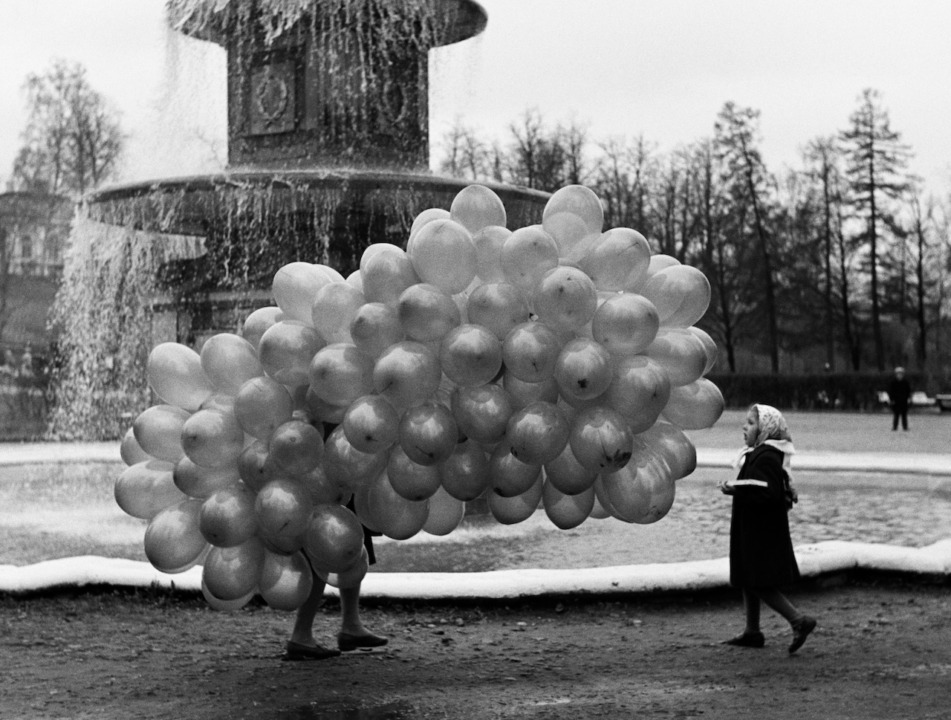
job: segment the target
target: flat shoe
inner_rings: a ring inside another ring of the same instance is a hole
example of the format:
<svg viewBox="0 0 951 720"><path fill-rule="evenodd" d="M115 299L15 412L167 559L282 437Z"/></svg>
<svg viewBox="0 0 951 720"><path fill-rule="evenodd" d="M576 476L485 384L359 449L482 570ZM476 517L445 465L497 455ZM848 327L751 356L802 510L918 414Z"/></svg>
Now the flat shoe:
<svg viewBox="0 0 951 720"><path fill-rule="evenodd" d="M793 640L789 647L789 654L795 653L804 643L809 635L817 626L817 622L813 617L805 616L799 621L793 624L794 635Z"/></svg>
<svg viewBox="0 0 951 720"><path fill-rule="evenodd" d="M761 648L765 646L765 638L762 632L757 632L747 633L745 632L735 637L723 642L723 644L742 647Z"/></svg>
<svg viewBox="0 0 951 720"><path fill-rule="evenodd" d="M360 649L365 649L385 646L388 642L388 638L377 636L372 634L358 635L344 632L340 632L337 637L339 649L344 652Z"/></svg>
<svg viewBox="0 0 951 720"><path fill-rule="evenodd" d="M339 650L335 650L318 645L313 646L305 645L290 640L286 645L285 649L285 653L282 659L288 661L303 661L320 660L338 656L341 654Z"/></svg>

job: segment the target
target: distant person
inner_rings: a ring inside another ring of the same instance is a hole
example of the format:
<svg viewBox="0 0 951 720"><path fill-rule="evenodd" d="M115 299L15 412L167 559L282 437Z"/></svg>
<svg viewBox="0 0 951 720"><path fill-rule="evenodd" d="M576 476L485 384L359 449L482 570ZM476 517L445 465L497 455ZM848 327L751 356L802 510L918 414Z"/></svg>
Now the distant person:
<svg viewBox="0 0 951 720"><path fill-rule="evenodd" d="M319 660L339 656L342 652L386 646L388 639L367 631L362 623L359 609L360 583L353 587L339 589L341 609L341 627L337 637L337 648L328 648L316 642L313 632L313 626L318 609L323 605L326 583L311 566L313 585L310 595L298 610L290 638L285 647L284 659L291 661ZM372 539L374 532L363 526L364 542L370 565L376 563ZM325 440L336 426L325 422L323 427ZM355 507L352 497L347 507L355 512Z"/></svg>
<svg viewBox="0 0 951 720"><path fill-rule="evenodd" d="M760 625L761 601L782 616L791 624L793 636L788 653L797 652L817 624L816 620L797 609L777 588L798 582L800 575L791 540L787 512L798 499L786 469L794 449L785 419L777 409L767 405L755 404L749 410L742 430L746 445L734 463L739 469L737 479L719 483L720 491L733 497L730 537L730 584L742 590L746 620L744 632L724 642L734 646L760 648L766 644Z"/></svg>
<svg viewBox="0 0 951 720"><path fill-rule="evenodd" d="M4 350L3 362L0 366L0 375L6 378L11 378L15 376L17 369L17 362L12 350L8 349Z"/></svg>
<svg viewBox="0 0 951 720"><path fill-rule="evenodd" d="M30 346L27 346L20 360L20 364L19 373L21 377L30 378L33 376L33 358Z"/></svg>
<svg viewBox="0 0 951 720"><path fill-rule="evenodd" d="M893 415L892 430L896 432L900 419L903 431L908 431L908 406L911 393L910 384L906 378L904 368L900 366L895 368L893 377L889 384L887 392Z"/></svg>

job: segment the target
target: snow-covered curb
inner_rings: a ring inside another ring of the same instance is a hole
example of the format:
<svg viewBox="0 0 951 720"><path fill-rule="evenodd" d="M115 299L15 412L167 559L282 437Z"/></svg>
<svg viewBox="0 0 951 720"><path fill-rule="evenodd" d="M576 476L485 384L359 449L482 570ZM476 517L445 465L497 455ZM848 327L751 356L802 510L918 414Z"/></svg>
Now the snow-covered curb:
<svg viewBox="0 0 951 720"><path fill-rule="evenodd" d="M469 573L370 573L364 581L361 594L366 598L416 599L500 599L550 595L669 592L717 589L728 585L728 559L719 558L710 560L577 569L522 569ZM201 567L196 567L177 575L162 574L146 562L90 556L82 556L48 561L26 566L0 565L0 593L24 594L59 587L98 585L144 587L157 586L192 591L201 591ZM921 548L842 541L830 541L796 547L801 573L806 577L857 569L951 578L951 538Z"/></svg>

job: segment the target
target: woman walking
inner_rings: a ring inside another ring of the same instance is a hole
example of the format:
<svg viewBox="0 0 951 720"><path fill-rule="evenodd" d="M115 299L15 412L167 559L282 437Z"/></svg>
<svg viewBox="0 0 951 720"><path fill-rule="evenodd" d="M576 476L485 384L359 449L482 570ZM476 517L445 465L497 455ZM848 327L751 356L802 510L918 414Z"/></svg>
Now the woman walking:
<svg viewBox="0 0 951 720"><path fill-rule="evenodd" d="M730 584L741 589L743 595L746 623L743 633L724 642L733 646L762 648L766 643L760 627L761 602L784 617L791 625L793 636L788 652L793 653L799 649L816 626L816 620L800 611L777 588L797 582L800 576L789 532L788 511L796 500L786 468L794 449L785 419L777 409L764 404L753 404L748 413L742 430L746 446L741 452L735 464L739 469L737 479L723 482L719 486L722 492L733 496L730 543Z"/></svg>

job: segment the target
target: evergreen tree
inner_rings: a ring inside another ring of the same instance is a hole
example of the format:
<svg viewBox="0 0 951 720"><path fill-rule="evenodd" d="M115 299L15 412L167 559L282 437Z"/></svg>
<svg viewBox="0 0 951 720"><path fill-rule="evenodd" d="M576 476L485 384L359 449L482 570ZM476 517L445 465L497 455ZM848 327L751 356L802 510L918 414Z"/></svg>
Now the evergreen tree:
<svg viewBox="0 0 951 720"><path fill-rule="evenodd" d="M868 262L870 277L870 304L876 367L882 372L885 368L885 353L881 322L880 280L879 275L881 246L885 226L891 217L890 204L894 204L909 186L904 174L910 151L900 140L900 134L891 129L888 112L881 107L879 92L867 88L861 95L858 107L850 117L850 128L839 134L847 160L846 171L855 214L864 224L863 237L868 249Z"/></svg>

